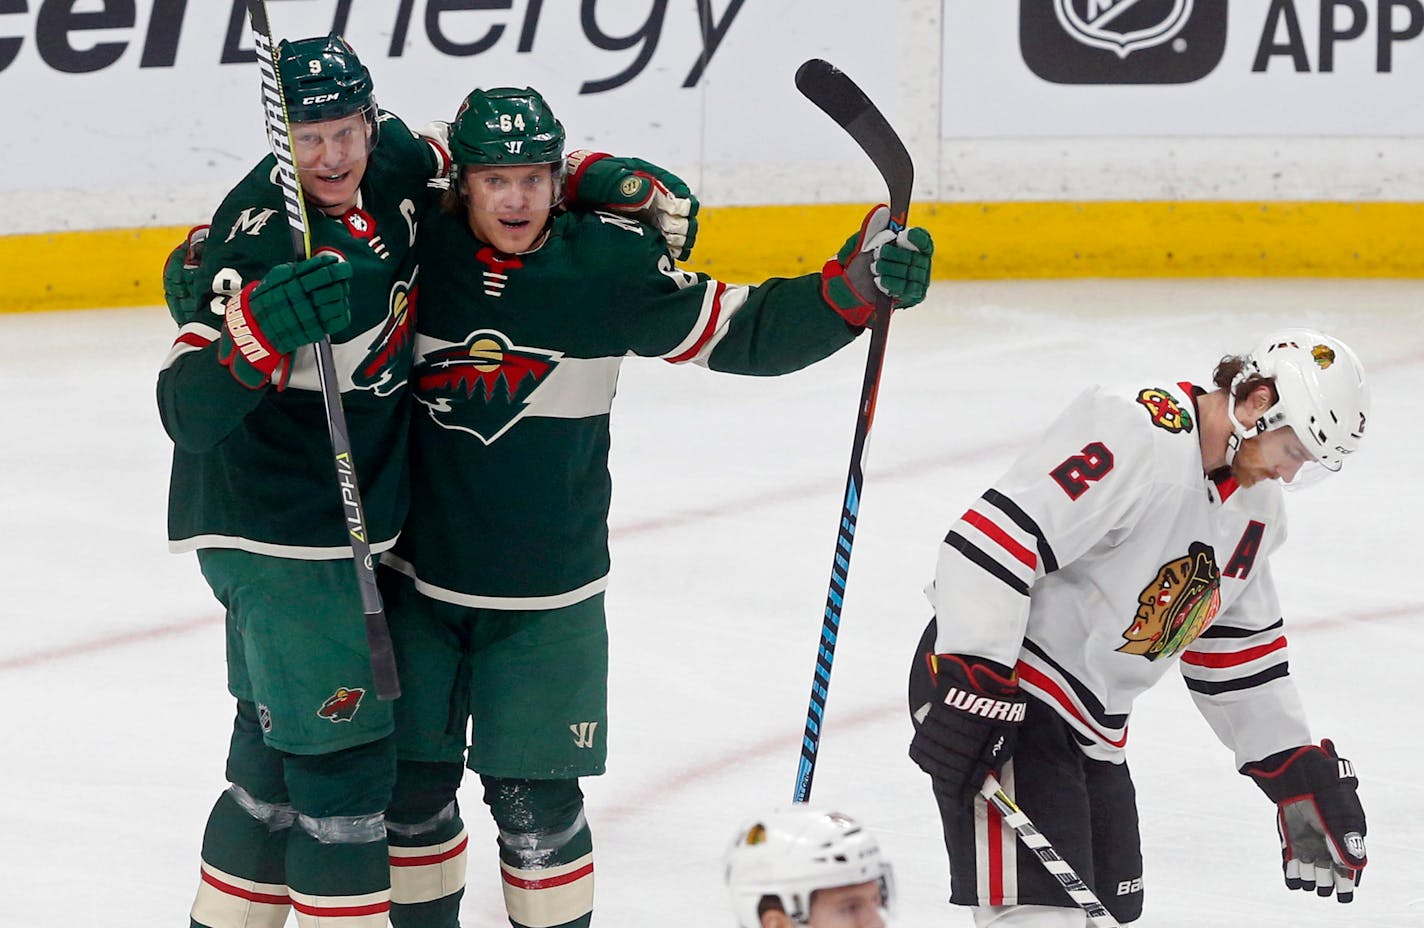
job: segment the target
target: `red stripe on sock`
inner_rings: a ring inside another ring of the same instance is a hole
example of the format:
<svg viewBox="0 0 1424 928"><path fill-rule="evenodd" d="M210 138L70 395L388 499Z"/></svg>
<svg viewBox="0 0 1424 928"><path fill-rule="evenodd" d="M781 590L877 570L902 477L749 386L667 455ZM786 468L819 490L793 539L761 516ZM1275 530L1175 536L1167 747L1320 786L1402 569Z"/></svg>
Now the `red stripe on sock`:
<svg viewBox="0 0 1424 928"><path fill-rule="evenodd" d="M568 884L588 876L593 872L593 864L589 863L583 867L562 875L528 880L513 875L507 869L501 868L502 877L505 882L519 889L532 890L547 889Z"/></svg>
<svg viewBox="0 0 1424 928"><path fill-rule="evenodd" d="M206 883L223 893L253 902L270 905L287 905L291 903L290 896L255 892L243 889L220 880L204 869L200 871L201 879Z"/></svg>
<svg viewBox="0 0 1424 928"><path fill-rule="evenodd" d="M405 867L424 866L442 863L464 852L468 843L468 836L455 847L443 853L418 856L393 856L389 857L391 867Z"/></svg>
<svg viewBox="0 0 1424 928"><path fill-rule="evenodd" d="M385 913L389 911L390 905L388 900L361 906L342 906L308 905L293 899L292 906L295 910L302 914L326 918L343 917L353 917Z"/></svg>

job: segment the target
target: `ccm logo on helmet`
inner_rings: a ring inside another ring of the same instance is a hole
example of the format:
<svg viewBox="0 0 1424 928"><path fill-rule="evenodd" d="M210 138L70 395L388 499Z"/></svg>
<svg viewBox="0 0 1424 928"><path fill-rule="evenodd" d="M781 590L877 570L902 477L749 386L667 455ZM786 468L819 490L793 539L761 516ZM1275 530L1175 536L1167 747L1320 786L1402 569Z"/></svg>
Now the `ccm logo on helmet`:
<svg viewBox="0 0 1424 928"><path fill-rule="evenodd" d="M301 103L303 106L314 105L339 100L340 94L334 91L333 93L323 94L302 98Z"/></svg>

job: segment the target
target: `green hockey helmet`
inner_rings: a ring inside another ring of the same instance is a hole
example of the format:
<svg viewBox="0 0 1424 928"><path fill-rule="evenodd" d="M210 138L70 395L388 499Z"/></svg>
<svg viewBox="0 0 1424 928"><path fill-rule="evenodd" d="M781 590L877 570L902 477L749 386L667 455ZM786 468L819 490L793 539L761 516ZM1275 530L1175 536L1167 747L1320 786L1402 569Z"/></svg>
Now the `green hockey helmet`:
<svg viewBox="0 0 1424 928"><path fill-rule="evenodd" d="M564 129L539 93L531 88L506 88L472 91L461 104L450 130L450 148L453 161L458 165L485 165L562 164L565 135Z"/></svg>
<svg viewBox="0 0 1424 928"><path fill-rule="evenodd" d="M287 107L288 117L292 123L324 122L364 112L374 127L376 108L370 74L347 42L333 32L329 36L280 41L276 51L277 65Z"/></svg>

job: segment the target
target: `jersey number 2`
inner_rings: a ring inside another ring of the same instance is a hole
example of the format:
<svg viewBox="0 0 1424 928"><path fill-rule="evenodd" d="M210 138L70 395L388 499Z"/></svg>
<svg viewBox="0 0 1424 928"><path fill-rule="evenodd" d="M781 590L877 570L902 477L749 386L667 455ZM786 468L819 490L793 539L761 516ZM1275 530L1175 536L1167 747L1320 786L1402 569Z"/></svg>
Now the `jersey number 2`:
<svg viewBox="0 0 1424 928"><path fill-rule="evenodd" d="M1069 457L1050 472L1053 478L1068 495L1071 499L1076 500L1088 489L1090 484L1102 478L1110 472L1114 465L1113 455L1106 446L1098 442L1092 442L1083 447L1080 454Z"/></svg>

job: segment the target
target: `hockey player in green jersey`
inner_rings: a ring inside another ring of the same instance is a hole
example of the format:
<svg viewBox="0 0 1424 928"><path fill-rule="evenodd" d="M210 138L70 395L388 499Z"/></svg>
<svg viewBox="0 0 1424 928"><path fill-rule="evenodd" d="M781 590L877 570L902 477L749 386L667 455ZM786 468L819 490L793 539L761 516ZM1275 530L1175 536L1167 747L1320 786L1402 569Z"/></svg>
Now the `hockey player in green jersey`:
<svg viewBox="0 0 1424 928"><path fill-rule="evenodd" d="M228 687L238 702L225 773L230 783L211 811L203 839L200 885L191 915L200 928L280 927L294 908L301 926L360 928L385 924L391 895L384 815L396 773L391 704L375 699L358 593L311 345L329 334L373 551L390 548L406 515L409 402L404 392L411 364L416 232L431 182L447 175L448 156L440 139L419 137L374 103L370 74L347 44L335 35L280 43L277 55L301 186L310 208L312 257L295 262L273 156L263 159L229 194L211 220L173 253L165 269L165 291L180 331L158 378L161 421L175 443L169 505L170 548L197 552L202 572L227 612ZM637 160L605 158L592 195L655 219L676 248L691 248L697 206L680 182Z"/></svg>
<svg viewBox="0 0 1424 928"><path fill-rule="evenodd" d="M505 88L469 94L449 134L456 181L418 239L423 295L412 375L412 511L397 546L383 558L382 580L405 691L397 704L398 782L388 817L393 867L391 922L399 928L454 928L464 882L466 835L455 800L464 760L479 776L498 831L504 901L512 926L588 926L593 908L593 854L578 779L605 771L607 647L604 598L609 569L609 418L619 366L629 353L740 374L775 375L800 369L851 343L871 319L876 286L904 307L922 300L929 277L932 240L923 228L890 233L887 208L877 207L821 273L737 287L678 269L657 234L617 214L558 211L564 130L537 92ZM585 162L577 162L568 186L577 190Z"/></svg>

